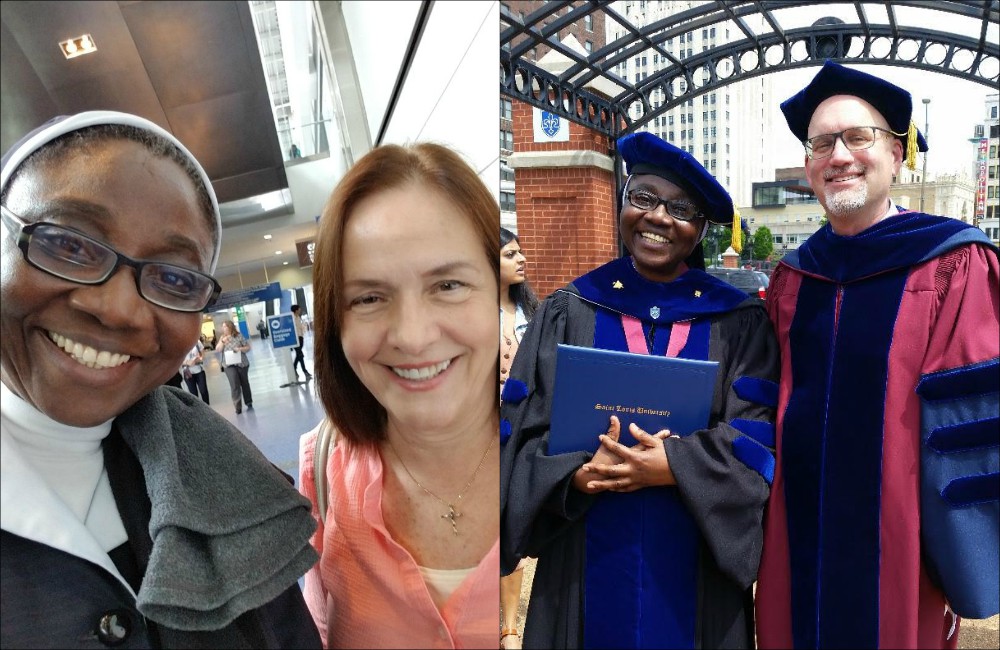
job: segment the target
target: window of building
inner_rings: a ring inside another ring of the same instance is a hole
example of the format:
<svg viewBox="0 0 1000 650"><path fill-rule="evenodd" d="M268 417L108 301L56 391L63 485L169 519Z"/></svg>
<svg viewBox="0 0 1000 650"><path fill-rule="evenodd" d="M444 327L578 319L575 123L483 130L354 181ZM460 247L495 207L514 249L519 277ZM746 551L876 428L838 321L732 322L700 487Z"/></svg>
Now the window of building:
<svg viewBox="0 0 1000 650"><path fill-rule="evenodd" d="M708 111L703 111L703 120L707 120L709 115Z"/></svg>
<svg viewBox="0 0 1000 650"><path fill-rule="evenodd" d="M584 44L585 49L588 53L592 53L593 51L593 42L590 40L586 40Z"/></svg>
<svg viewBox="0 0 1000 650"><path fill-rule="evenodd" d="M714 154L716 153L716 143L711 143L710 148L711 153Z"/></svg>
<svg viewBox="0 0 1000 650"><path fill-rule="evenodd" d="M702 100L703 105L707 105L709 103L709 99L708 95L703 95Z"/></svg>
<svg viewBox="0 0 1000 650"><path fill-rule="evenodd" d="M711 93L709 97L710 97L710 103L714 105L715 103L716 105L716 95L715 93Z"/></svg>
<svg viewBox="0 0 1000 650"><path fill-rule="evenodd" d="M589 14L583 17L584 26L585 30L592 32L593 30L593 15Z"/></svg>
<svg viewBox="0 0 1000 650"><path fill-rule="evenodd" d="M689 129L688 132L688 137L693 140L694 138L694 129Z"/></svg>
<svg viewBox="0 0 1000 650"><path fill-rule="evenodd" d="M644 67L647 63L647 58L644 54L641 58L642 60L642 64Z"/></svg>
<svg viewBox="0 0 1000 650"><path fill-rule="evenodd" d="M501 114L502 119L512 120L512 101L509 99L501 98L500 102Z"/></svg>
<svg viewBox="0 0 1000 650"><path fill-rule="evenodd" d="M783 242L783 235L781 234L774 234L773 236L773 240L775 244L782 244Z"/></svg>
<svg viewBox="0 0 1000 650"><path fill-rule="evenodd" d="M513 212L516 210L515 193L500 191L500 207L501 211Z"/></svg>
<svg viewBox="0 0 1000 650"><path fill-rule="evenodd" d="M716 29L717 28L714 27L710 28L709 33L711 38L715 38L716 34Z"/></svg>
<svg viewBox="0 0 1000 650"><path fill-rule="evenodd" d="M707 127L703 127L703 137L708 137L709 133L709 128Z"/></svg>
<svg viewBox="0 0 1000 650"><path fill-rule="evenodd" d="M693 40L693 32L688 32L687 35L687 42L692 42Z"/></svg>
<svg viewBox="0 0 1000 650"><path fill-rule="evenodd" d="M687 131L683 130L679 133L681 134L681 139L682 141L686 140L687 136Z"/></svg>
<svg viewBox="0 0 1000 650"><path fill-rule="evenodd" d="M501 162L500 166L501 180L513 182L515 179L515 174L514 170L509 167L505 162Z"/></svg>
<svg viewBox="0 0 1000 650"><path fill-rule="evenodd" d="M990 107L990 115L991 119L997 119L998 115L998 106L995 105Z"/></svg>
<svg viewBox="0 0 1000 650"><path fill-rule="evenodd" d="M997 178L998 165L993 165L989 167L988 177L989 179L993 179Z"/></svg>
<svg viewBox="0 0 1000 650"><path fill-rule="evenodd" d="M687 48L686 55L689 58L693 56L693 48Z"/></svg>
<svg viewBox="0 0 1000 650"><path fill-rule="evenodd" d="M669 115L668 118L668 125L672 126L674 123L674 117L673 115Z"/></svg>
<svg viewBox="0 0 1000 650"><path fill-rule="evenodd" d="M709 151L709 146L708 144L704 144L703 147L703 153L707 154ZM707 166L707 161L706 164Z"/></svg>
<svg viewBox="0 0 1000 650"><path fill-rule="evenodd" d="M668 132L668 141L673 141L675 136L673 129Z"/></svg>
<svg viewBox="0 0 1000 650"><path fill-rule="evenodd" d="M710 133L713 138L717 136L717 128L713 126L714 127L711 127Z"/></svg>
<svg viewBox="0 0 1000 650"><path fill-rule="evenodd" d="M997 145L992 145L989 149L989 156L988 154L989 159L993 159L997 157Z"/></svg>
<svg viewBox="0 0 1000 650"><path fill-rule="evenodd" d="M500 130L500 145L501 149L513 151L513 132L505 130Z"/></svg>
<svg viewBox="0 0 1000 650"><path fill-rule="evenodd" d="M681 114L680 119L681 117L681 124L686 124L687 122L687 118L686 114Z"/></svg>
<svg viewBox="0 0 1000 650"><path fill-rule="evenodd" d="M711 170L713 170L713 172L716 168L716 161L717 160L713 159L711 161Z"/></svg>
<svg viewBox="0 0 1000 650"><path fill-rule="evenodd" d="M658 63L658 59L659 55L656 53L654 53L652 59L653 63L656 64Z"/></svg>
<svg viewBox="0 0 1000 650"><path fill-rule="evenodd" d="M638 83L641 79L640 74L641 73L637 72L635 74L635 82Z"/></svg>

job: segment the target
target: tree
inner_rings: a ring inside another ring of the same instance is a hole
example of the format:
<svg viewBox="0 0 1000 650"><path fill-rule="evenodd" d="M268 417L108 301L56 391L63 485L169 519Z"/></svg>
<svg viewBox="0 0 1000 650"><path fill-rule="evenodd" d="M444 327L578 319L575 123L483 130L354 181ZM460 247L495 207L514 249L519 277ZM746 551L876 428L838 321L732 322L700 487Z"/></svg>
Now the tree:
<svg viewBox="0 0 1000 650"><path fill-rule="evenodd" d="M769 258L773 251L773 236L770 230L765 226L760 226L753 235L753 240L752 244L753 250L753 258L759 260L765 260Z"/></svg>

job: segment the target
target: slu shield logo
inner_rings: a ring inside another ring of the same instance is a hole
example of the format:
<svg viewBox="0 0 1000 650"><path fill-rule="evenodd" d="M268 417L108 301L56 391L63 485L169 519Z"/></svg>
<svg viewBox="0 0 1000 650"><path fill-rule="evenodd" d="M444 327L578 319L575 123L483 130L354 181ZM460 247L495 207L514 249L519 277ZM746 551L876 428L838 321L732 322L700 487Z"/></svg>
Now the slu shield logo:
<svg viewBox="0 0 1000 650"><path fill-rule="evenodd" d="M649 311L650 315L654 320L659 318L661 311L659 307L655 306L651 307Z"/></svg>
<svg viewBox="0 0 1000 650"><path fill-rule="evenodd" d="M560 117L553 113L542 111L541 116L541 127L543 132L550 137L554 137L559 131L561 123Z"/></svg>

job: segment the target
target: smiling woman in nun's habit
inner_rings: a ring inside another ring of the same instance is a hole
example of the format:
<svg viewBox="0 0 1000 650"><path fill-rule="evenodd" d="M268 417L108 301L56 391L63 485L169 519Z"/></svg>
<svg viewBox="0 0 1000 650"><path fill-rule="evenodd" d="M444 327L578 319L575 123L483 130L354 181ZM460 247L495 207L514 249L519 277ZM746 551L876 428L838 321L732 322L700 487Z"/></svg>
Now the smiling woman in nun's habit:
<svg viewBox="0 0 1000 650"><path fill-rule="evenodd" d="M321 645L296 581L318 558L307 541L315 527L307 502L243 435L193 394L163 386L198 339L202 311L215 301L221 288L212 276L219 257L221 228L217 200L206 172L176 138L155 124L132 114L98 111L55 118L22 138L2 158L2 232L0 400L0 590L0 647L257 648L303 648Z"/></svg>
<svg viewBox="0 0 1000 650"><path fill-rule="evenodd" d="M728 193L691 155L647 132L622 137L617 145L627 171L618 228L628 254L583 275L545 299L528 328L503 391L501 431L511 431L501 456L501 572L510 573L523 556L539 558L523 639L524 648L636 648L753 647L752 584L756 576L762 541L761 519L773 470L773 423L779 365L778 348L762 302L705 273L700 243L710 223L739 223L739 216ZM708 427L682 437L663 432L646 432L613 416L596 454L581 451L547 456L557 343L719 362Z"/></svg>

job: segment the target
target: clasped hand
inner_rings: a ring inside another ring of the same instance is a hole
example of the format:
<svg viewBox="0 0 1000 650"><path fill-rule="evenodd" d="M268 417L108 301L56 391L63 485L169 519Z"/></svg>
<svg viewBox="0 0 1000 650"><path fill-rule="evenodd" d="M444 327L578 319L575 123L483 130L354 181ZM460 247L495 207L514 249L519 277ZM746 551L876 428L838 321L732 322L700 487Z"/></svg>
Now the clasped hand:
<svg viewBox="0 0 1000 650"><path fill-rule="evenodd" d="M591 460L580 467L574 475L572 484L579 490L588 494L595 494L607 490L615 492L630 492L649 486L676 485L664 447L663 439L677 436L668 430L662 430L652 435L643 430L633 423L629 424L629 432L638 443L631 448L620 443L620 422L617 416L611 416L608 431L599 437L601 444Z"/></svg>

